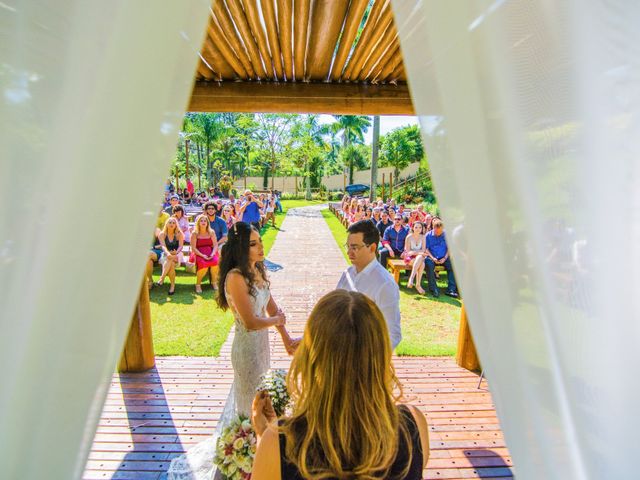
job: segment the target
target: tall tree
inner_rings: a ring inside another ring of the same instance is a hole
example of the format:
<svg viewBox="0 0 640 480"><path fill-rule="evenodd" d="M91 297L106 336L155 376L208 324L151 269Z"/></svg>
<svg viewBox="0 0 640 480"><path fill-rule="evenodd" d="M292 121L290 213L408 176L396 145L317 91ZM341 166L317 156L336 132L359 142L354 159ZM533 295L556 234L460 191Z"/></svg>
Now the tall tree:
<svg viewBox="0 0 640 480"><path fill-rule="evenodd" d="M420 136L416 126L410 126L397 128L385 135L381 142L382 164L394 167L394 175L397 179L401 170L407 167L410 163L421 160L424 155L420 139Z"/></svg>
<svg viewBox="0 0 640 480"><path fill-rule="evenodd" d="M302 115L293 126L292 131L292 150L294 155L299 161L304 173L306 189L306 199L311 200L311 166L314 160L322 156L325 150L326 144L324 138L324 134L326 130L319 122L319 115Z"/></svg>
<svg viewBox="0 0 640 480"><path fill-rule="evenodd" d="M204 148L205 152L206 170L206 177L210 186L215 184L217 180L213 167L211 152L215 142L222 134L224 130L224 125L219 114L215 113L187 113L190 120L190 127L195 134L195 138Z"/></svg>
<svg viewBox="0 0 640 480"><path fill-rule="evenodd" d="M356 159L354 155L355 150L351 149L348 150L348 147L354 144L364 144L364 135L371 124L369 116L347 115L334 115L336 121L333 125L333 129L337 132L342 134L343 146L344 150L342 154L345 161L349 169L349 183L353 183L354 164Z"/></svg>
<svg viewBox="0 0 640 480"><path fill-rule="evenodd" d="M291 114L257 114L256 119L258 126L256 130L256 137L262 145L268 151L270 162L270 169L272 177L271 188L274 189L275 176L278 157L289 140L289 128L295 116ZM265 180L269 171L265 168Z"/></svg>

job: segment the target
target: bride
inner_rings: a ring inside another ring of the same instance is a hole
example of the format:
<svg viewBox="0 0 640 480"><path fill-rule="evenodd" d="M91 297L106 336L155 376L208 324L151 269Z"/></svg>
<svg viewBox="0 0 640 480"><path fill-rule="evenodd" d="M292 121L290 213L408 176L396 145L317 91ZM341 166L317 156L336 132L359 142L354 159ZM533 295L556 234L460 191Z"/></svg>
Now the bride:
<svg viewBox="0 0 640 480"><path fill-rule="evenodd" d="M264 251L259 232L248 223L238 222L230 229L227 243L222 247L218 285L218 305L224 310L231 309L235 319L235 333L232 346L231 357L234 379L225 407L213 436L195 446L185 454L172 460L168 473L168 480L211 480L217 472L213 461L217 439L223 428L241 413L250 418L252 404L261 376L270 369L270 350L268 328L274 326L279 331L288 354L292 354L297 346L298 341L291 338L285 327L286 319L284 314L278 307L271 295L264 265Z"/></svg>

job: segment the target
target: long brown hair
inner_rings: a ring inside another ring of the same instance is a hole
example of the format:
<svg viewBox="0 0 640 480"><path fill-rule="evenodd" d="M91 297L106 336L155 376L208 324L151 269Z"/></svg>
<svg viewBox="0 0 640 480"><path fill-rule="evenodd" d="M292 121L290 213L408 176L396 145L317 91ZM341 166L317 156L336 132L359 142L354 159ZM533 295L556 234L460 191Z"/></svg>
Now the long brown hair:
<svg viewBox="0 0 640 480"><path fill-rule="evenodd" d="M322 297L313 310L308 320L303 337L292 362L288 377L288 388L295 406L291 417L284 420L281 430L286 436L286 459L297 467L303 477L309 479L374 479L387 478L398 453L399 435L403 435L410 453L413 446L409 433L396 404L403 393L391 361L392 350L386 323L378 307L362 293L337 290ZM400 478L406 475L410 467L411 453Z"/></svg>

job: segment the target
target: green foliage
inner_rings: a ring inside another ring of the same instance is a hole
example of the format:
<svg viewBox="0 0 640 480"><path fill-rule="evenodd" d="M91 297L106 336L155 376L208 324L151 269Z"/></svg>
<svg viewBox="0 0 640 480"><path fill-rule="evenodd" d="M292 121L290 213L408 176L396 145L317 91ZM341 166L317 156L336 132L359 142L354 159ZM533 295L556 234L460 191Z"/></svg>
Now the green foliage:
<svg viewBox="0 0 640 480"><path fill-rule="evenodd" d="M420 162L424 156L424 152L419 131L417 126L413 125L395 129L382 137L380 142L381 146L381 166L391 166L395 168L394 175L397 177L400 171L413 162Z"/></svg>

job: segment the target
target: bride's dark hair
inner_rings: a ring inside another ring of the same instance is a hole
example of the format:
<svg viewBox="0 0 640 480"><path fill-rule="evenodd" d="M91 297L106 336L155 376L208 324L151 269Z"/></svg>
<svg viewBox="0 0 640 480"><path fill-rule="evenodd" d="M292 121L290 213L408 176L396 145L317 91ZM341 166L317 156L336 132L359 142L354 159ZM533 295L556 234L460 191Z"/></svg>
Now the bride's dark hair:
<svg viewBox="0 0 640 480"><path fill-rule="evenodd" d="M222 310L227 310L229 306L225 290L225 284L226 278L229 272L234 269L238 270L244 278L249 289L250 296L256 297L257 292L255 285L256 281L255 276L250 267L249 260L250 239L252 230L258 232L256 228L245 222L237 222L229 230L227 242L222 246L221 253L221 260L219 266L217 303ZM256 268L263 280L269 284L263 262L256 262Z"/></svg>

